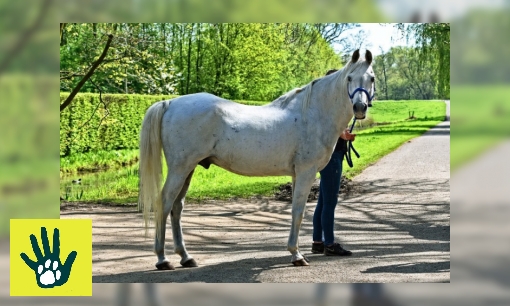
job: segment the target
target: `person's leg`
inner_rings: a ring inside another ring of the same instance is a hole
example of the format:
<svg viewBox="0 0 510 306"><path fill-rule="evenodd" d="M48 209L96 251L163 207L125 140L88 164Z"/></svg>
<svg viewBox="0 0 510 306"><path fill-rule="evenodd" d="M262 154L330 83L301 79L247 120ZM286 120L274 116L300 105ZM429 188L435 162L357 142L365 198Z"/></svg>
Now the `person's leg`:
<svg viewBox="0 0 510 306"><path fill-rule="evenodd" d="M329 163L321 172L321 183L320 196L322 196L322 206L321 223L324 235L324 245L332 245L334 242L334 214L338 199L338 195L340 184L340 180L341 176L343 155L337 152L334 152Z"/></svg>
<svg viewBox="0 0 510 306"><path fill-rule="evenodd" d="M313 219L313 241L314 243L318 243L322 242L323 238L323 232L321 219L322 217L323 201L322 190L321 192L322 186L322 173L321 175L321 179L319 189L319 195L317 204L314 212Z"/></svg>

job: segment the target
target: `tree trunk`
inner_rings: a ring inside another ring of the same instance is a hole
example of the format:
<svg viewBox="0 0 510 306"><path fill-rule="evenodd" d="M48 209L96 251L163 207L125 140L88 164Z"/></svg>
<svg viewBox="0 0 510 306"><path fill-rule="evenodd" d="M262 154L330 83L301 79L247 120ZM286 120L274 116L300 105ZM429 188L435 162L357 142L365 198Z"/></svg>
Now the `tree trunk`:
<svg viewBox="0 0 510 306"><path fill-rule="evenodd" d="M187 68L186 87L186 94L189 94L190 77L191 69L191 60L192 42L192 38L194 26L194 23L192 23L191 26L191 28L188 33L188 42L187 61Z"/></svg>
<svg viewBox="0 0 510 306"><path fill-rule="evenodd" d="M196 81L196 85L195 90L196 92L200 91L201 86L200 83L199 73L200 69L201 49L201 24L198 24L197 31L197 45L196 60L195 67Z"/></svg>

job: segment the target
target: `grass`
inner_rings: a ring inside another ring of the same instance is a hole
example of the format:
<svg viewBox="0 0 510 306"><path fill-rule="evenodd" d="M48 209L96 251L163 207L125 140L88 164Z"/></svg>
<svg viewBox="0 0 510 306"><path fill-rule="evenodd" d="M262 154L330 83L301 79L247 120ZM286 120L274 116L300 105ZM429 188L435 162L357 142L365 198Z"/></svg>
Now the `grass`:
<svg viewBox="0 0 510 306"><path fill-rule="evenodd" d="M442 121L445 117L445 104L441 101L431 101L411 100L409 101L376 101L373 103L373 107L368 110L368 117L379 123L389 122L394 123L409 121L409 112L413 112L415 117L423 121Z"/></svg>
<svg viewBox="0 0 510 306"><path fill-rule="evenodd" d="M129 165L138 161L139 149L132 149L130 150L123 150L105 151L86 153L79 153L60 158L60 169L61 173L72 173L90 171L95 171Z"/></svg>
<svg viewBox="0 0 510 306"><path fill-rule="evenodd" d="M423 133L444 119L445 107L444 102L414 101L404 102L376 102L369 111L372 122L375 126L362 129L356 132L358 136L355 142L355 147L362 156L358 159L354 157L354 167L350 169L344 161L344 176L351 178L358 174L368 166L397 148L403 143ZM112 202L121 204L137 202L138 193L138 164L130 166L99 173L64 175L61 179L61 196L72 201ZM246 177L234 174L213 165L207 170L198 165L193 177L187 197L187 201L199 202L208 199L248 198L255 196L269 196L273 194L279 185L289 182L291 178L286 176L276 177ZM88 164L97 164L96 157L106 162L116 156L106 154L77 158L70 163L86 168ZM79 177L83 180L79 185L70 182ZM415 119L409 120L409 110L414 111ZM125 155L127 159L131 159L133 151ZM386 125L376 125L382 122Z"/></svg>

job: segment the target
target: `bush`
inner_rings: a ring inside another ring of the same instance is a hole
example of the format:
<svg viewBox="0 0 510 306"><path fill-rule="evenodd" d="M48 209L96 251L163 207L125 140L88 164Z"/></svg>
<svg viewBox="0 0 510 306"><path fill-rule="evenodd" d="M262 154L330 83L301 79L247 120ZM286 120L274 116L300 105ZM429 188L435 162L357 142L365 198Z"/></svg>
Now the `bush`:
<svg viewBox="0 0 510 306"><path fill-rule="evenodd" d="M100 100L99 94L93 94L83 93L76 96L73 101L65 110L60 113L60 156L66 156L77 153L126 149L138 149L140 128L145 113L149 106L156 102L177 97L172 96L127 95L121 94L102 94L103 105ZM60 93L60 100L61 104L67 97L68 93Z"/></svg>

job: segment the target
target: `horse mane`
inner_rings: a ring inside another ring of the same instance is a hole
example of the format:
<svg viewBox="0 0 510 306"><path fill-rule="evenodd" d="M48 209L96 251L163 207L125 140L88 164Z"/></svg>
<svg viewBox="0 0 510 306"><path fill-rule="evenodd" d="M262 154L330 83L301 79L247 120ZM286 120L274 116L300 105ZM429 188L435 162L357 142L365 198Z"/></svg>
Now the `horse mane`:
<svg viewBox="0 0 510 306"><path fill-rule="evenodd" d="M289 103L295 96L295 95L303 90L303 88L295 88L293 89L274 100L271 104L274 105L278 106L283 109L287 107Z"/></svg>
<svg viewBox="0 0 510 306"><path fill-rule="evenodd" d="M306 93L305 94L305 99L302 100L304 101L308 101L309 99L308 95L312 93L311 92L310 88L318 81L322 78L319 78L314 80L308 84L302 87L296 88L293 89L274 100L271 104L272 105L278 106L283 109L287 107L292 99L299 93L302 92Z"/></svg>
<svg viewBox="0 0 510 306"><path fill-rule="evenodd" d="M278 106L283 109L287 107L291 101L298 93L303 92L304 96L302 100L302 113L305 114L306 110L309 106L311 102L311 98L313 86L318 82L325 78L329 76L322 76L324 77L317 78L313 80L306 85L299 88L295 88L276 99L270 104ZM366 64L366 61L360 59L356 62L349 61L349 63L341 69L336 72L329 75L334 78L332 83L336 84L346 80L348 74L353 72L359 69ZM340 86L340 95L337 97L342 97L347 96L347 86Z"/></svg>

